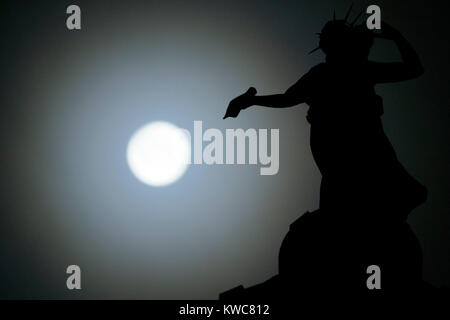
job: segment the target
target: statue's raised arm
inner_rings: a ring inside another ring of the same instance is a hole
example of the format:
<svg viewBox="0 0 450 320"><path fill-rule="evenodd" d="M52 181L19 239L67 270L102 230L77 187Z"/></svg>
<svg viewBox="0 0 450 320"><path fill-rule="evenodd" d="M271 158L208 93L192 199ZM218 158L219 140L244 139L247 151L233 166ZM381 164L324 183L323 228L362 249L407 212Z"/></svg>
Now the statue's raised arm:
<svg viewBox="0 0 450 320"><path fill-rule="evenodd" d="M423 74L424 70L419 58L416 52L409 42L400 34L400 32L385 22L382 22L381 29L381 33L374 34L374 38L380 38L394 41L401 54L402 62L396 62L385 63L377 62L370 62L371 72L373 75L375 83L397 82L412 79L418 77Z"/></svg>

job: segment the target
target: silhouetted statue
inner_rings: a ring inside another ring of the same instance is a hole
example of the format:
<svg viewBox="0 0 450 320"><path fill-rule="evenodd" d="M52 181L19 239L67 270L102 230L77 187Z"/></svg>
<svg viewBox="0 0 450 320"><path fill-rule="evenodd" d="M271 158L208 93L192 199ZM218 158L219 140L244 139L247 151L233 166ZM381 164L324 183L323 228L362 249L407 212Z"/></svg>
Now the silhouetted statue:
<svg viewBox="0 0 450 320"><path fill-rule="evenodd" d="M404 37L396 29L383 22L380 32L369 31L366 26L347 22L349 11L345 19L328 21L320 34L319 48L327 55L325 61L313 67L284 93L257 97L256 89L252 88L231 101L224 117L237 117L240 111L253 106L284 108L306 103L309 107L307 119L311 126L310 145L314 159L322 175L319 210L305 214L292 224L280 250L279 263L279 275L260 285L244 290L241 286L221 295L221 299L234 298L276 299L288 295L290 299L315 292L319 295L336 292L374 295L382 293L406 292L413 295L427 287L422 280L422 255L419 243L406 221L408 213L426 200L427 190L405 170L398 160L392 146L384 132L380 118L383 113L382 98L375 93L374 86L379 83L397 82L412 79L422 75L423 68L415 51ZM368 56L375 37L392 40L398 48L402 58L401 62L384 63L369 61ZM369 290L367 284L368 277L367 268L372 265L380 266L382 282L381 290Z"/></svg>

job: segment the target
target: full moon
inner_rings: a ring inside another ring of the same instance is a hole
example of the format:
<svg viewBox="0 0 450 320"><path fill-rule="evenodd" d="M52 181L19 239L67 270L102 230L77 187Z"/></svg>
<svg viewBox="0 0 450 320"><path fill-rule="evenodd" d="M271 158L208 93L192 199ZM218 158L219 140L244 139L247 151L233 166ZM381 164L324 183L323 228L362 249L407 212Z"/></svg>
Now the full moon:
<svg viewBox="0 0 450 320"><path fill-rule="evenodd" d="M133 174L143 183L153 186L163 186L168 185L178 180L185 172L188 166L190 159L190 140L188 135L181 129L171 123L160 121L152 122L138 129L132 136L128 144L127 151L127 158L128 164Z"/></svg>

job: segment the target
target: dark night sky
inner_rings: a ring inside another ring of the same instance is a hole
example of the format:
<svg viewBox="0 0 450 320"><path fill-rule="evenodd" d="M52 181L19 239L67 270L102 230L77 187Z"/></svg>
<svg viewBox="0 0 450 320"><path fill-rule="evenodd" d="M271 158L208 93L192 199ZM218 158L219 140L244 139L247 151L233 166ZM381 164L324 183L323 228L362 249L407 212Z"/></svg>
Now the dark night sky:
<svg viewBox="0 0 450 320"><path fill-rule="evenodd" d="M234 120L221 120L228 101L252 85L262 94L283 92L314 65L324 60L322 53L306 54L317 45L317 35L334 10L342 17L351 1L229 1L10 1L1 5L1 118L1 143L0 298L112 298L177 299L216 298L218 293L240 284L252 285L265 280L276 273L278 249L290 223L303 213L317 208L320 177L309 150L309 127L305 119L306 105L283 110L255 108L247 110ZM449 46L446 2L402 1L354 1L355 13L371 4L378 4L382 11L382 18L400 30L416 49L426 69L422 78L402 83L381 85L376 90L384 99L383 125L403 165L429 189L429 200L410 215L409 220L424 249L424 279L436 285L450 285L449 118ZM165 120L192 131L193 120L202 120L205 128L280 128L280 172L274 176L260 176L257 166L191 166L179 181L165 188L153 188L140 183L129 171L125 154L128 139L137 128L154 120ZM65 28L66 6L77 3L82 9L82 31L70 31ZM82 268L82 291L67 291L65 268L72 263ZM392 43L380 41L373 48L372 59L387 61L400 58Z"/></svg>

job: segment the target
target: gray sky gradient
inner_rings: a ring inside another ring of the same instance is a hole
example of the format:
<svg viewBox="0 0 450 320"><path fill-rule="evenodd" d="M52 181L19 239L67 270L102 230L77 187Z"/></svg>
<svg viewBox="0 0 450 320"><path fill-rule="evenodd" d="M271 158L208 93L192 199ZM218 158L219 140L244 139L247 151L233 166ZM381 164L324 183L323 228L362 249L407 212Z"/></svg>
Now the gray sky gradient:
<svg viewBox="0 0 450 320"><path fill-rule="evenodd" d="M250 108L236 119L221 120L228 101L253 85L262 94L283 92L311 67L324 59L322 53L306 54L318 44L316 35L335 9L338 15L345 12L351 1L195 1L189 4L177 1L77 1L82 10L82 31L70 32L65 27L65 9L71 2L48 1L37 4L5 4L2 13L2 112L1 121L2 167L1 271L4 278L0 298L81 298L212 299L220 292L240 284L252 285L265 280L277 272L278 249L290 223L306 211L317 209L320 177L309 150L309 127L305 118L307 105L282 110ZM448 43L438 43L447 27L434 15L444 11L407 1L380 2L383 18L398 28L412 43L422 58L426 73L422 78L405 83L379 86L376 91L384 98L385 114L383 118L385 129L406 168L430 189L428 202L411 214L410 221L423 246L425 278L435 284L450 284L449 228L450 224L448 190L449 172ZM202 120L204 128L280 128L280 170L276 176L259 176L259 165L191 166L178 182L163 188L153 188L140 183L129 170L126 160L126 146L133 132L144 124L156 120L168 121L192 131L193 120ZM83 289L79 292L67 291L65 269L70 263L81 266ZM398 54L389 43L376 43L372 57L381 60L398 59ZM355 11L367 7L368 1L355 1Z"/></svg>

